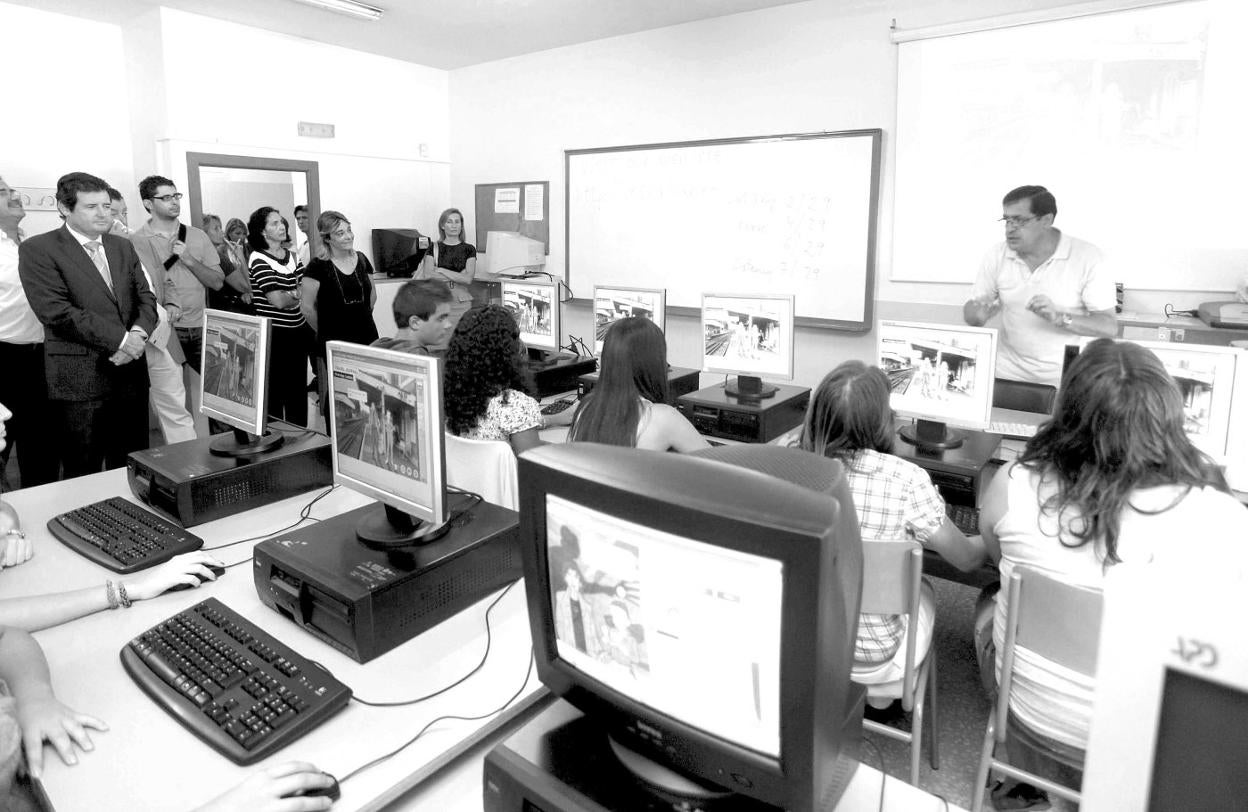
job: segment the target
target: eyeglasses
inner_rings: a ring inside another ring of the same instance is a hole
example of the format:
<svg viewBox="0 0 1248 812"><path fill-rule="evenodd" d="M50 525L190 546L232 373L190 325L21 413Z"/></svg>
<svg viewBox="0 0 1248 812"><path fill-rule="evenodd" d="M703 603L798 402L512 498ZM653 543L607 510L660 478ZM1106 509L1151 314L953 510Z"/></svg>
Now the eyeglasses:
<svg viewBox="0 0 1248 812"><path fill-rule="evenodd" d="M1004 216L998 219L997 222L1004 224L1007 229L1017 229L1034 220L1038 219L1037 215L1022 216L1016 215L1014 216Z"/></svg>
<svg viewBox="0 0 1248 812"><path fill-rule="evenodd" d="M159 196L154 196L152 199L161 201L167 204L172 201L179 201L185 196L181 193L173 193Z"/></svg>

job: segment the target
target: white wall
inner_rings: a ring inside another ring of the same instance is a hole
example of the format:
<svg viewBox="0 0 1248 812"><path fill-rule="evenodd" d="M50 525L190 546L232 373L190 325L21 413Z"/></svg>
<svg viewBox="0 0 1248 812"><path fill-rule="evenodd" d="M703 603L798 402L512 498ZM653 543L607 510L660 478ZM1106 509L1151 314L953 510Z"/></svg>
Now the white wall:
<svg viewBox="0 0 1248 812"><path fill-rule="evenodd" d="M54 188L58 177L72 171L84 171L99 176L123 191L134 186L130 128L124 80L112 81L108 70L115 69L120 77L124 63L122 33L120 27L0 2L0 30L3 34L6 74L3 103L5 121L0 127L0 173L11 186ZM58 227L61 219L54 213L30 213L22 224L28 236ZM90 112L80 106L87 99L93 103Z"/></svg>
<svg viewBox="0 0 1248 812"><path fill-rule="evenodd" d="M891 20L906 29L1064 4L1057 0L893 0L886 6L842 0L816 0L553 50L453 71L449 77L452 156L451 191L453 201L473 201L473 184L522 178L552 181L550 271L561 274L564 267L563 149L725 137L879 127L884 130L885 163L878 235L877 316L957 321L974 272L969 268L967 284L894 283L889 280L892 234L893 141L896 121L896 50L888 39ZM796 383L811 385L840 360L872 357L875 337L802 329L796 344ZM696 367L701 339L696 319L669 318L669 351L674 364ZM620 225L643 239L648 229L679 229L681 224L667 222L662 211L650 211ZM591 328L589 307L568 307L564 330L583 337ZM1128 299L1128 308L1161 310L1159 304ZM1159 300L1189 303L1190 293ZM995 209L999 200L987 200L984 208Z"/></svg>

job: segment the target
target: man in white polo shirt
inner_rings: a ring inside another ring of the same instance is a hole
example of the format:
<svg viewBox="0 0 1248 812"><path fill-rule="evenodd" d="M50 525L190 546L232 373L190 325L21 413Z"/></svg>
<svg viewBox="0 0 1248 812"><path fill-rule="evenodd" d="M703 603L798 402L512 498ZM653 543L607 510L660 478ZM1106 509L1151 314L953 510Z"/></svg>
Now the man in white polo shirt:
<svg viewBox="0 0 1248 812"><path fill-rule="evenodd" d="M1023 186L1010 191L1002 200L1006 240L989 251L981 263L970 299L964 304L964 318L968 325L981 326L998 313L1002 314L996 377L1054 385L1060 384L1064 345L1076 342L1078 336L1114 337L1117 333L1115 287L1098 247L1068 235L1053 226L1057 211L1055 197L1043 186Z"/></svg>

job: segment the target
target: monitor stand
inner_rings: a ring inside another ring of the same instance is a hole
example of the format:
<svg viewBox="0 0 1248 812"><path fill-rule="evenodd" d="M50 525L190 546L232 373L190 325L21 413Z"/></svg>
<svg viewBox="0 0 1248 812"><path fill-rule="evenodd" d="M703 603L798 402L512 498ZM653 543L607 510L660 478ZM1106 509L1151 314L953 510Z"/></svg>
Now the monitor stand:
<svg viewBox="0 0 1248 812"><path fill-rule="evenodd" d="M437 540L449 530L451 522L445 521L440 524L424 521L383 503L379 503L372 509L368 510L356 525L356 535L361 542L371 547L385 549L418 546Z"/></svg>
<svg viewBox="0 0 1248 812"><path fill-rule="evenodd" d="M213 437L209 444L209 449L212 454L227 457L253 457L271 451L281 446L285 439L283 434L268 427L262 435L253 435L241 429L236 428L230 433L226 433Z"/></svg>
<svg viewBox="0 0 1248 812"><path fill-rule="evenodd" d="M739 375L734 379L730 379L725 382L724 387L726 394L735 398L740 402L757 402L763 399L775 396L779 387L772 384L764 383L759 376Z"/></svg>
<svg viewBox="0 0 1248 812"><path fill-rule="evenodd" d="M735 794L720 787L701 782L681 774L625 746L607 734L607 741L612 751L622 766L650 790L673 804L675 808L684 808L691 800L697 802L695 808L703 809L709 803L730 798Z"/></svg>
<svg viewBox="0 0 1248 812"><path fill-rule="evenodd" d="M899 430L899 435L907 442L915 446L922 451L941 451L960 447L963 443L966 436L964 432L949 430L944 422L917 419L913 425L902 426Z"/></svg>

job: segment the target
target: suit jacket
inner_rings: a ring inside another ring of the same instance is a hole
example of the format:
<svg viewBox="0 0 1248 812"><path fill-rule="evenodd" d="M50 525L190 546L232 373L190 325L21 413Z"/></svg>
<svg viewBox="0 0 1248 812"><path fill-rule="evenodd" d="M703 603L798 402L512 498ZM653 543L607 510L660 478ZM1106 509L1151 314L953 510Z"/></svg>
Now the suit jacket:
<svg viewBox="0 0 1248 812"><path fill-rule="evenodd" d="M88 254L65 226L23 241L19 247L19 273L28 301L45 329L45 369L50 400L96 400L126 391L147 390L148 378L144 358L118 366L110 362L130 327L138 326L150 334L157 324L156 300L145 280L138 257L127 239L106 234L101 237L114 286L111 292Z"/></svg>

